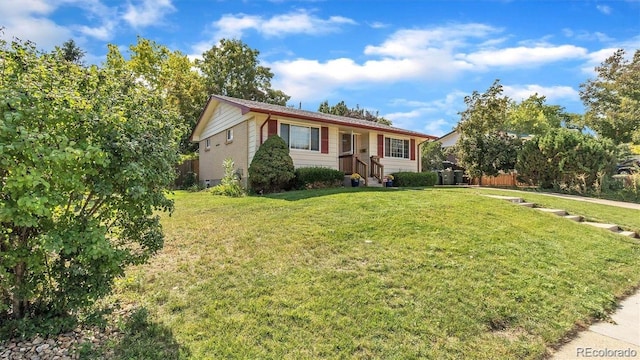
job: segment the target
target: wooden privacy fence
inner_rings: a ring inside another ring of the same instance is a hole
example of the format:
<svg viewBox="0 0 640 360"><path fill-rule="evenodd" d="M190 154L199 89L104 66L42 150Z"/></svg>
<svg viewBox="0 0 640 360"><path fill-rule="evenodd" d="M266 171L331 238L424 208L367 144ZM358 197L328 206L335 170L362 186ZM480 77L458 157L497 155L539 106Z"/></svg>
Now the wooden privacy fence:
<svg viewBox="0 0 640 360"><path fill-rule="evenodd" d="M175 188L181 188L185 186L185 181L186 183L190 173L195 173L195 184L198 184L199 180L199 162L198 158L193 160L186 160L176 166L177 177L174 184Z"/></svg>
<svg viewBox="0 0 640 360"><path fill-rule="evenodd" d="M528 184L519 182L516 177L518 175L515 173L510 173L506 174L501 174L497 176L482 176L481 186L509 187L513 187L517 186L521 187L528 186ZM479 185L479 178L476 177L471 180L471 185Z"/></svg>

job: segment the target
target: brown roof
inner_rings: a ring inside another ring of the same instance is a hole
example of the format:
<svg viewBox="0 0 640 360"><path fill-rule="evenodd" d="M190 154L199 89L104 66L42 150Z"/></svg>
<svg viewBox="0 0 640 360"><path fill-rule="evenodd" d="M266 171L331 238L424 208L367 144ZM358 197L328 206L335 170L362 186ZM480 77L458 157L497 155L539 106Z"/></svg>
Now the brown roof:
<svg viewBox="0 0 640 360"><path fill-rule="evenodd" d="M340 125L388 132L418 137L430 139L435 139L438 137L409 130L402 129L395 127L366 120L352 118L323 113L315 112L277 105L219 95L211 95L207 104L213 99L239 107L244 115L249 112L254 112L267 114L284 116L301 119ZM198 119L198 123L203 120L202 117Z"/></svg>

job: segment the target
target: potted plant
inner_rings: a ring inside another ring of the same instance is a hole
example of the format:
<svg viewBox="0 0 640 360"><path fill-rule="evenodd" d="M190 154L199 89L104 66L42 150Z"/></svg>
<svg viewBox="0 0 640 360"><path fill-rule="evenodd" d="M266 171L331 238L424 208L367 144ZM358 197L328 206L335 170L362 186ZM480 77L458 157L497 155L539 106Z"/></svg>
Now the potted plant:
<svg viewBox="0 0 640 360"><path fill-rule="evenodd" d="M393 185L394 176L390 174L385 176L386 179L385 184L386 187L392 187Z"/></svg>
<svg viewBox="0 0 640 360"><path fill-rule="evenodd" d="M357 187L359 186L361 177L360 174L356 173L352 173L350 179L351 177L351 183L352 187Z"/></svg>

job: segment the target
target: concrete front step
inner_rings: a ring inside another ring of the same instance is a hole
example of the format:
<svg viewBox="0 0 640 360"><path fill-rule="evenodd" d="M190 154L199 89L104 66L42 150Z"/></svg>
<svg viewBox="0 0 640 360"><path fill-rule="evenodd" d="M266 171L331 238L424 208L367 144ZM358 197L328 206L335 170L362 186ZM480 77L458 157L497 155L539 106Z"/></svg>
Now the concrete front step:
<svg viewBox="0 0 640 360"><path fill-rule="evenodd" d="M579 215L565 215L564 218L570 220L577 222L581 222L583 219L583 217Z"/></svg>
<svg viewBox="0 0 640 360"><path fill-rule="evenodd" d="M525 207L533 208L535 207L535 203L523 202L520 202L516 203L517 205Z"/></svg>
<svg viewBox="0 0 640 360"><path fill-rule="evenodd" d="M377 178L373 177L369 177L368 179L367 177L368 185L366 186L371 187L383 187L384 185L384 184L379 182Z"/></svg>
<svg viewBox="0 0 640 360"><path fill-rule="evenodd" d="M584 220L583 224L592 226L603 229L609 230L613 232L619 232L620 230L619 226L615 224L610 224L600 223L585 221Z"/></svg>
<svg viewBox="0 0 640 360"><path fill-rule="evenodd" d="M636 232L630 231L626 231L623 230L618 232L620 235L632 238L638 238L639 236Z"/></svg>
<svg viewBox="0 0 640 360"><path fill-rule="evenodd" d="M554 214L560 216L565 216L569 214L564 210L560 209L541 208L535 208L535 209L540 211Z"/></svg>
<svg viewBox="0 0 640 360"><path fill-rule="evenodd" d="M483 195L485 196L509 201L518 205L533 208L540 211L554 214L573 221L599 228L608 230L626 237L635 238L640 238L640 234L632 231L625 231L615 224L608 224L585 221L583 217L579 215L569 215L567 211L560 209L539 208L533 203L524 202L524 198L497 195Z"/></svg>
<svg viewBox="0 0 640 360"><path fill-rule="evenodd" d="M585 224L604 229L611 231L620 235L632 238L638 238L639 236L636 232L632 231L628 231L621 229L618 225L614 224L609 224L590 222L582 222Z"/></svg>
<svg viewBox="0 0 640 360"><path fill-rule="evenodd" d="M508 201L515 203L522 203L525 201L521 198L517 197L506 196L496 195L485 195L485 196L493 198L500 199Z"/></svg>

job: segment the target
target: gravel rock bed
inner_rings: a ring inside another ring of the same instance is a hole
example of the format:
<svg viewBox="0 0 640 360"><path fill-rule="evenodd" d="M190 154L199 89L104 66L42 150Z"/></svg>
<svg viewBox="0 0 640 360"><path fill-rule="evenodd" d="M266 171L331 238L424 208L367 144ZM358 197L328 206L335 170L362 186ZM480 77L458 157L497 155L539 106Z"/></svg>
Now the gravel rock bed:
<svg viewBox="0 0 640 360"><path fill-rule="evenodd" d="M109 339L115 339L119 336L118 332L108 328L104 330L93 328L82 328L50 338L36 337L32 339L14 339L0 343L0 360L16 360L20 359L35 360L66 360L79 359L80 355L78 351L82 346L90 346L94 349L101 348ZM100 359L110 359L112 354L107 354Z"/></svg>
<svg viewBox="0 0 640 360"><path fill-rule="evenodd" d="M108 342L117 343L122 339L122 335L114 325L117 319L128 319L135 307L127 307L127 309L117 310L110 315L106 328L101 328L94 326L81 326L71 331L56 336L45 338L38 336L31 339L12 339L7 341L0 339L0 360L70 360L81 359L80 349L87 347L94 350L90 355L92 360L109 360L115 358L112 349L107 349L104 345ZM102 354L97 356L95 350L107 350Z"/></svg>

